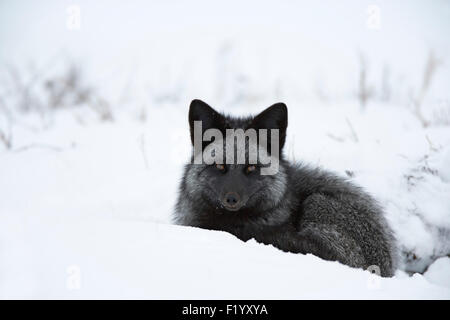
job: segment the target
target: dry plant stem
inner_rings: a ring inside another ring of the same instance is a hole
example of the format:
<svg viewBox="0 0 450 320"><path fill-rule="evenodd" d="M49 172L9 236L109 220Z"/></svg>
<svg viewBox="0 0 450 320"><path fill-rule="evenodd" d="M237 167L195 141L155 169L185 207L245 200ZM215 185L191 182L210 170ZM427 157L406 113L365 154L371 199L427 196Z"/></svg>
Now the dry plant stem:
<svg viewBox="0 0 450 320"><path fill-rule="evenodd" d="M367 82L367 78L368 68L366 60L363 54L361 52L360 55L360 66L359 81L358 98L360 102L361 108L364 110L366 106L368 101L371 97L373 93L373 88L369 86Z"/></svg>
<svg viewBox="0 0 450 320"><path fill-rule="evenodd" d="M429 89L430 85L438 67L442 64L442 61L435 57L434 53L430 51L424 72L422 84L421 88L418 95L414 100L414 113L424 127L428 127L430 123L424 116L422 110L422 105L426 94Z"/></svg>

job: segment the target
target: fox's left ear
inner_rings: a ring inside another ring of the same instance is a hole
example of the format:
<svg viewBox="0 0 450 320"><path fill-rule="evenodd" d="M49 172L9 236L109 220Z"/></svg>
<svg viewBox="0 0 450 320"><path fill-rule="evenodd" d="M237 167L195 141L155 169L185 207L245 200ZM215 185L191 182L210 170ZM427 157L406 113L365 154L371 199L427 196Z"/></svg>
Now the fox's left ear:
<svg viewBox="0 0 450 320"><path fill-rule="evenodd" d="M271 106L263 111L254 118L252 122L252 126L256 129L279 129L280 151L283 147L285 142L286 136L286 131L288 123L288 115L287 106L283 103L276 103ZM268 142L272 141L268 136Z"/></svg>
<svg viewBox="0 0 450 320"><path fill-rule="evenodd" d="M225 125L225 120L223 116L203 101L195 99L190 103L189 114L189 120L191 139L192 144L194 145L194 121L202 121L202 137L204 132L208 129L214 128L219 130L224 131Z"/></svg>

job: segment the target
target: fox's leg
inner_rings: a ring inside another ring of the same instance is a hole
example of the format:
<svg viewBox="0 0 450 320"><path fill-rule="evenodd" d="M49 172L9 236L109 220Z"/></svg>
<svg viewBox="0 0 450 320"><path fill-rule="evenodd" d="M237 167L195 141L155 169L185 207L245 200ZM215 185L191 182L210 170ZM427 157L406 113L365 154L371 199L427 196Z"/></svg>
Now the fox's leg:
<svg viewBox="0 0 450 320"><path fill-rule="evenodd" d="M344 235L339 234L338 232L328 225L312 225L299 232L293 230L286 232L275 232L267 233L262 236L256 238L257 241L267 244L271 244L280 249L287 252L307 254L310 253L319 257L325 260L337 261L353 267L366 267L365 259L361 253L361 248L355 242Z"/></svg>
<svg viewBox="0 0 450 320"><path fill-rule="evenodd" d="M315 226L310 226L298 233L298 238L296 242L297 250L302 253L311 253L325 260L337 261L350 266L364 268L368 267L360 247L355 241L344 234L339 233L336 229L328 225L313 225Z"/></svg>
<svg viewBox="0 0 450 320"><path fill-rule="evenodd" d="M350 266L357 267L367 268L368 266L361 246L349 231L348 217L351 213L355 218L359 216L354 213L355 209L349 206L348 204L331 197L320 194L316 194L308 197L304 202L302 216L297 226L298 230L298 249L305 253L311 253L327 260L339 261ZM363 226L354 220L353 225L354 229Z"/></svg>
<svg viewBox="0 0 450 320"><path fill-rule="evenodd" d="M257 241L277 247L277 248L287 252L307 254L310 253L319 257L325 260L336 261L355 267L365 267L366 263L360 248L355 241L341 234L328 225L320 225L310 223L309 226L300 231L294 229L270 230L263 232L256 233L254 237ZM245 238L239 237L245 241L252 237Z"/></svg>

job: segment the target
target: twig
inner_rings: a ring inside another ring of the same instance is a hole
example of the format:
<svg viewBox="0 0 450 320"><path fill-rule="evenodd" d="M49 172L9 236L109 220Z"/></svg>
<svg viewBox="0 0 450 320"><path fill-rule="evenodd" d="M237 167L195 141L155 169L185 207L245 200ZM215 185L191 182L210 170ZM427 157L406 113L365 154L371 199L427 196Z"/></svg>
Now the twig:
<svg viewBox="0 0 450 320"><path fill-rule="evenodd" d="M11 149L12 143L12 138L10 133L8 136L0 129L0 141L2 141L5 146L7 150Z"/></svg>
<svg viewBox="0 0 450 320"><path fill-rule="evenodd" d="M429 145L431 151L435 151L433 152L439 151L440 148L434 146L434 145L428 135L425 135L425 137Z"/></svg>
<svg viewBox="0 0 450 320"><path fill-rule="evenodd" d="M429 122L424 116L421 109L426 94L431 84L433 76L435 75L437 69L442 63L441 59L436 58L433 52L431 51L428 57L427 63L424 72L423 80L421 89L418 96L414 100L414 113L424 127L429 126Z"/></svg>
<svg viewBox="0 0 450 320"><path fill-rule="evenodd" d="M358 93L358 97L362 109L365 109L367 103L370 97L371 98L373 94L373 88L367 84L367 78L368 68L367 63L365 57L361 52L359 56L360 64L359 85Z"/></svg>
<svg viewBox="0 0 450 320"><path fill-rule="evenodd" d="M16 153L26 151L30 149L46 149L57 152L62 152L63 150L62 148L50 145L42 144L36 144L34 143L32 144L20 147L12 151Z"/></svg>
<svg viewBox="0 0 450 320"><path fill-rule="evenodd" d="M338 142L342 142L341 143L345 141L345 139L334 135L330 133L327 133L327 136L332 139Z"/></svg>
<svg viewBox="0 0 450 320"><path fill-rule="evenodd" d="M356 131L355 131L353 126L348 118L346 118L346 121L351 131L352 135L352 137L355 143L358 143L359 141L358 137L356 133Z"/></svg>
<svg viewBox="0 0 450 320"><path fill-rule="evenodd" d="M2 141L6 148L7 149L11 149L12 145L12 133L11 126L12 118L11 114L6 106L1 96L0 98L0 106L4 113L7 120L8 126L9 127L8 134L0 128L0 141Z"/></svg>
<svg viewBox="0 0 450 320"><path fill-rule="evenodd" d="M140 143L140 148L144 161L144 162L146 169L149 169L149 165L147 155L145 143L145 134L142 134L140 137L139 141Z"/></svg>

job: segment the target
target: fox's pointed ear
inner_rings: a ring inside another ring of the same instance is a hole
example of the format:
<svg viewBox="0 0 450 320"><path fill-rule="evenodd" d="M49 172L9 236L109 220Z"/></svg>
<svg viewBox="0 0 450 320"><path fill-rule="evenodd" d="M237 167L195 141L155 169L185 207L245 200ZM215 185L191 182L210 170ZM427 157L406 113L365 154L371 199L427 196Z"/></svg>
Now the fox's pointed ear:
<svg viewBox="0 0 450 320"><path fill-rule="evenodd" d="M287 106L283 103L276 103L271 106L263 111L254 118L252 122L252 126L256 129L279 129L280 151L283 147L285 142L286 136L286 131L288 123L288 115ZM268 135L268 142L272 141Z"/></svg>
<svg viewBox="0 0 450 320"><path fill-rule="evenodd" d="M196 99L191 101L189 112L189 120L191 141L194 145L194 121L202 121L202 135L207 129L214 128L218 129L222 131L224 128L224 117L207 104L200 100Z"/></svg>

